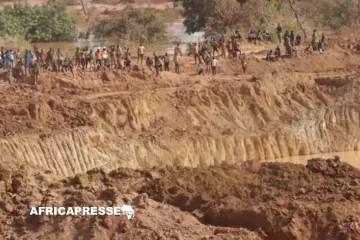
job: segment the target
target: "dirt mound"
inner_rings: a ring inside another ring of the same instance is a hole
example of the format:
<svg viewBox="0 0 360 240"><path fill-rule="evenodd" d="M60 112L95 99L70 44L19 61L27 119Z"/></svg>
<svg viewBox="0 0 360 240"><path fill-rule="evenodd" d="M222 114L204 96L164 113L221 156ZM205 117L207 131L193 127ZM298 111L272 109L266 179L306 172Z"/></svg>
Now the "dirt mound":
<svg viewBox="0 0 360 240"><path fill-rule="evenodd" d="M31 172L27 168L11 169L0 166L0 235L5 239L64 239L75 238L96 239L217 239L221 240L236 239L250 240L271 239L297 239L332 240L349 239L354 240L360 238L360 171L336 159L313 159L305 166L292 164L264 163L249 161L239 165L223 165L215 167L201 168L166 167L156 168L146 171L126 169L118 169L108 173L100 169L94 169L88 172L62 181L55 181L49 173ZM29 216L30 208L36 206L121 206L126 203L132 205L135 211L135 217L131 220L117 216Z"/></svg>
<svg viewBox="0 0 360 240"><path fill-rule="evenodd" d="M66 98L66 93L61 96L53 96L46 94L34 94L34 89L27 85L6 85L2 87L4 91L0 95L0 102L2 103L0 107L0 114L1 118L0 125L0 136L6 136L24 133L42 133L52 131L58 129L70 128L86 126L91 126L92 122L90 119L91 112L86 103L74 100L69 97Z"/></svg>
<svg viewBox="0 0 360 240"><path fill-rule="evenodd" d="M266 235L265 239L360 239L360 207L357 203L360 199L360 171L353 167L336 159L311 159L306 166L291 164L248 162L241 165L222 165L217 167L190 169L192 168L168 168L159 172L161 178L151 180L141 191L149 194L150 198L176 206L185 211L191 212L201 221L206 224L225 227L242 227L253 231L261 229Z"/></svg>
<svg viewBox="0 0 360 240"><path fill-rule="evenodd" d="M99 169L95 169L86 174L77 176L65 181L55 182L48 173L38 173L30 172L23 167L19 170L9 169L0 167L0 194L1 198L0 205L0 236L4 239L97 239L172 239L176 240L183 239L208 239L227 240L231 239L244 240L261 240L258 234L242 229L235 229L207 226L200 223L195 217L172 206L160 203L148 198L147 194L141 194L136 191L146 180L146 173L127 169L120 169L108 174ZM135 210L135 219L129 220L124 216L41 216L29 215L31 207L42 206L63 206L67 207L74 206L121 206L126 203L131 204Z"/></svg>

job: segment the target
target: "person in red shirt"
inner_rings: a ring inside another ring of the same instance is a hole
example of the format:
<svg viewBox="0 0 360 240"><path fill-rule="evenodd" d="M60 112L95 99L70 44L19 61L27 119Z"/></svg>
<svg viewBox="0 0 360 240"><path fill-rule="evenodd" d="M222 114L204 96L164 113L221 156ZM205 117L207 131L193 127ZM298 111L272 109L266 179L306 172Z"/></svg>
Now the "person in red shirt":
<svg viewBox="0 0 360 240"><path fill-rule="evenodd" d="M96 61L96 66L98 70L101 66L102 65L101 60L102 59L101 52L100 48L99 47L95 53Z"/></svg>

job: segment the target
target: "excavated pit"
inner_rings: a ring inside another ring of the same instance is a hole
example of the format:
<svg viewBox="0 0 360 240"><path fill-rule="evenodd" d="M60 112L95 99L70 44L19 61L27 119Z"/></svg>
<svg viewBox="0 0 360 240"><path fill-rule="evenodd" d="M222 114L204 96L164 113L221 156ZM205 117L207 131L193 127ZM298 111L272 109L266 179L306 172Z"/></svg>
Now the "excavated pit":
<svg viewBox="0 0 360 240"><path fill-rule="evenodd" d="M288 157L321 153L359 150L360 100L360 77L351 69L359 69L360 56L329 49L323 55L310 55L272 63L260 61L257 57L249 57L247 73L241 73L240 63L230 60L220 61L220 76L192 76L194 66L184 61L183 74L164 73L156 79L149 71L134 68L132 72L101 72L75 75L43 73L36 88L24 83L12 85L0 83L0 135L0 237L7 239L129 239L156 239L283 240L306 239L321 240L360 239L359 209L360 193L360 171L344 162L352 163L352 156L325 160L313 159L308 164L274 163ZM137 211L133 222L111 216L56 216L29 216L29 209L34 206L120 206L130 201Z"/></svg>
<svg viewBox="0 0 360 240"><path fill-rule="evenodd" d="M360 106L358 90L360 85L360 79L356 77L339 78L332 78L331 84L319 84L319 80L310 74L303 73L279 74L265 74L256 80L238 79L214 81L206 85L198 84L173 88L162 88L137 92L115 92L114 93L75 95L71 91L67 101L43 96L36 101L32 100L27 107L7 109L13 117L19 117L19 122L31 127L28 134L11 136L0 140L0 152L3 158L20 163L26 163L52 172L58 177L66 177L81 173L96 167L102 167L108 171L119 167L140 168L147 168L164 164L190 167L216 165L223 163L237 163L247 160L263 160L326 152L349 151L357 151L359 147ZM50 127L56 127L56 123L63 128L56 131L45 131Z"/></svg>

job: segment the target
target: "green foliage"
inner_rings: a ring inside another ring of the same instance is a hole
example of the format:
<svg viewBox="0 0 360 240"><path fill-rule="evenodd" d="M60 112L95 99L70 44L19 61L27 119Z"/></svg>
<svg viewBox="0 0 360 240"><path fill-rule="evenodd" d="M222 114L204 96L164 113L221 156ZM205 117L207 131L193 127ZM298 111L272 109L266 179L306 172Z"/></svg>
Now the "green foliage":
<svg viewBox="0 0 360 240"><path fill-rule="evenodd" d="M132 40L152 41L156 41L164 39L166 35L166 26L164 18L160 15L150 9L134 8L130 7L126 7L125 9L115 15L114 18L104 20L92 28L95 38L112 37L118 37L127 40L134 41Z"/></svg>
<svg viewBox="0 0 360 240"><path fill-rule="evenodd" d="M176 0L174 1L182 3L183 7L184 26L186 27L186 32L190 34L198 31L213 32L224 34L238 28L248 28L259 25L266 20L268 14L267 9L270 4L275 11L281 7L281 0Z"/></svg>
<svg viewBox="0 0 360 240"><path fill-rule="evenodd" d="M52 0L40 7L38 6L32 7L27 3L22 4L20 3L14 3L14 7L7 6L0 10L0 37L11 37L20 36L25 37L25 39L31 42L69 41L75 40L77 35L76 30L76 24L74 18L69 14L65 12L66 9L64 3L56 0Z"/></svg>
<svg viewBox="0 0 360 240"><path fill-rule="evenodd" d="M338 29L344 26L349 26L359 19L359 10L360 10L359 6L360 2L356 0L321 0L318 9L315 21L323 26L328 26L334 29Z"/></svg>
<svg viewBox="0 0 360 240"><path fill-rule="evenodd" d="M185 28L186 26L186 32L190 34L196 32L203 30L205 28L208 21L215 9L215 1L213 0L175 0L175 2L182 2L183 6L183 16L185 17L184 24Z"/></svg>

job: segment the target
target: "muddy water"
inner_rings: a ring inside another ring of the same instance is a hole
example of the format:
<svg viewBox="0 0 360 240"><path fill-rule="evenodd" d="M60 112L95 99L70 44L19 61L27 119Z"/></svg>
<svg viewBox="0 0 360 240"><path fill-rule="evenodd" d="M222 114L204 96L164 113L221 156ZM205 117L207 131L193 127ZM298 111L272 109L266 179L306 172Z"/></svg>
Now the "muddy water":
<svg viewBox="0 0 360 240"><path fill-rule="evenodd" d="M298 164L302 164L306 165L308 160L314 158L331 158L335 156L339 156L341 161L345 162L359 169L360 169L360 151L351 151L347 152L340 152L326 153L307 155L297 156L281 158L268 160L264 160L263 162L275 162L273 161L280 162L289 162Z"/></svg>
<svg viewBox="0 0 360 240"><path fill-rule="evenodd" d="M168 44L160 43L159 44L155 43L151 44L151 46L146 46L146 51L149 53L156 52L162 54L166 52L169 54L173 54L174 50L175 42L180 42L182 51L186 53L188 43L199 41L203 40L203 32L197 32L190 35L185 33L185 28L181 22L175 22L168 25L167 32L169 40ZM91 48L95 48L115 44L120 44L120 46L126 45L131 48L132 53L136 48L138 43L136 42L127 44L120 41L108 40L100 40L91 38L88 40L79 40L75 42L62 42L40 43L35 43L30 45L35 46L46 51L50 48L58 49L59 48L63 50L66 54L68 52L69 54L78 47L83 47L87 46Z"/></svg>

